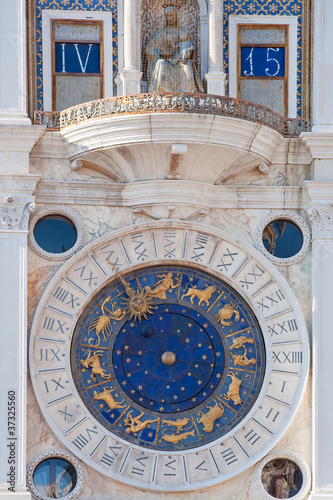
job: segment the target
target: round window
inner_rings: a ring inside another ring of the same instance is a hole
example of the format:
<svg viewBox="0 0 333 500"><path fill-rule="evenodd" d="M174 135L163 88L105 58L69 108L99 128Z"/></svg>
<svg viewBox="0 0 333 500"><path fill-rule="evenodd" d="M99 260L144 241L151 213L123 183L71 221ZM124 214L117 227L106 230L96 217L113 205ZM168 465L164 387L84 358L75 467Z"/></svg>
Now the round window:
<svg viewBox="0 0 333 500"><path fill-rule="evenodd" d="M293 462L287 459L282 458L278 458L267 463L262 469L261 478L264 489L274 498L292 498L299 492L302 486L303 480L302 474L300 468Z"/></svg>
<svg viewBox="0 0 333 500"><path fill-rule="evenodd" d="M76 486L77 482L77 474L73 465L67 461L61 458L49 458L41 462L36 468L33 477L34 484L38 491L47 498L61 498L72 492Z"/></svg>
<svg viewBox="0 0 333 500"><path fill-rule="evenodd" d="M68 258L75 254L81 248L83 241L83 226L81 218L78 213L70 208L64 206L50 207L46 206L39 209L32 215L29 225L29 233L28 238L29 244L36 254L44 258L50 259L61 260Z"/></svg>
<svg viewBox="0 0 333 500"><path fill-rule="evenodd" d="M311 238L311 232L309 226L302 216L294 212L287 210L280 210L282 211L271 212L260 220L255 230L254 238L256 247L262 252L265 257L275 264L280 265L290 265L298 262L304 257L310 248Z"/></svg>
<svg viewBox="0 0 333 500"><path fill-rule="evenodd" d="M292 221L285 219L276 219L268 224L265 228L262 235L263 244L267 251L272 255L279 258L289 258L297 254L301 249L303 245L303 234L299 227Z"/></svg>
<svg viewBox="0 0 333 500"><path fill-rule="evenodd" d="M40 219L36 224L34 228L34 237L38 245L47 252L54 253L64 253L74 246L77 239L77 233L76 228L70 219L61 215L50 215Z"/></svg>

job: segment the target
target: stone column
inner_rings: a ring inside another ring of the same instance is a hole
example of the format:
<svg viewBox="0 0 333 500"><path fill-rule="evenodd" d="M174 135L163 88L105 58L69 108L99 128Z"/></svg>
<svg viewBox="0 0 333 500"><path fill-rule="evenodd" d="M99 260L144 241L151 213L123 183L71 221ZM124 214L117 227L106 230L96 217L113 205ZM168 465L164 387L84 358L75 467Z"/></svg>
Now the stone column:
<svg viewBox="0 0 333 500"><path fill-rule="evenodd" d="M26 113L26 62L25 58L26 48L25 13L25 0L0 0L0 72L1 76L0 83L0 124L6 123L19 124L29 124L30 122Z"/></svg>
<svg viewBox="0 0 333 500"><path fill-rule="evenodd" d="M333 131L333 96L332 92L333 70L333 52L331 48L333 36L333 4L332 0L314 0L314 65L313 72L314 76L313 83L313 131Z"/></svg>
<svg viewBox="0 0 333 500"><path fill-rule="evenodd" d="M312 220L312 234L313 238L312 251L312 302L313 306L312 321L313 389L312 411L313 427L313 450L312 455L313 489L309 497L312 500L326 500L333 497L333 470L331 464L333 445L332 420L333 410L333 397L332 384L333 374L332 351L333 344L332 329L332 319L333 289L332 285L333 267L333 181L328 182L320 181L308 181L303 184L309 208L309 215Z"/></svg>
<svg viewBox="0 0 333 500"><path fill-rule="evenodd" d="M208 72L205 76L207 83L207 93L218 95L225 95L225 80L226 76L223 70L223 0L209 0L209 43L208 66Z"/></svg>
<svg viewBox="0 0 333 500"><path fill-rule="evenodd" d="M138 2L135 0L124 0L124 68L120 75L120 77L122 84L122 94L125 95L136 94L140 93L140 87L141 73L139 69L138 46L140 43L140 24L137 23L137 14Z"/></svg>
<svg viewBox="0 0 333 500"><path fill-rule="evenodd" d="M9 500L13 498L20 500L27 500L31 498L26 486L26 399L27 365L27 265L26 261L27 253L28 210L32 208L34 199L33 193L40 176L32 175L21 175L17 176L1 175L0 205L0 274L1 278L0 295L0 328L3 354L0 368L0 499Z"/></svg>

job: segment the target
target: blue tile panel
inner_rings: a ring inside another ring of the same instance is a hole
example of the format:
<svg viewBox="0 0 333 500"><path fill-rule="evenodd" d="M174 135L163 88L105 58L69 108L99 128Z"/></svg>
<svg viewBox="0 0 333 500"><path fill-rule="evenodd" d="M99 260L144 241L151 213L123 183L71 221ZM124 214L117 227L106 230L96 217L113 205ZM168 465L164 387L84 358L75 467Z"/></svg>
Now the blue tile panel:
<svg viewBox="0 0 333 500"><path fill-rule="evenodd" d="M87 11L112 12L112 33L113 67L113 82L118 72L118 29L117 6L117 0L36 0L36 37L37 41L36 45L37 59L37 102L38 110L43 110L43 74L42 51L42 10L46 9L55 10L80 11ZM114 83L114 95L116 92L116 88Z"/></svg>

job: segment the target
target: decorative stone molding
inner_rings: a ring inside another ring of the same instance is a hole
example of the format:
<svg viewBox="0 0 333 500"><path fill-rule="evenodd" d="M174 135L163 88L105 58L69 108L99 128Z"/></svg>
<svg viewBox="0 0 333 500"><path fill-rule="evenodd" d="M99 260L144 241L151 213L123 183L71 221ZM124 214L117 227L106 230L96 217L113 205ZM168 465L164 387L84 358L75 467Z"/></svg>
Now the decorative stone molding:
<svg viewBox="0 0 333 500"><path fill-rule="evenodd" d="M34 213L30 219L28 241L29 245L36 254L44 258L52 260L63 260L67 259L79 251L83 244L84 234L83 223L79 214L70 208L65 206L47 206L39 209ZM61 253L53 253L43 250L36 241L34 235L34 228L38 221L45 216L54 215L61 215L70 219L75 226L77 231L77 238L74 246L65 252Z"/></svg>
<svg viewBox="0 0 333 500"><path fill-rule="evenodd" d="M75 488L69 493L61 498L64 500L71 500L77 497L81 491L83 487L84 483L84 471L80 461L76 458L70 452L57 449L42 452L37 455L32 459L28 465L27 470L27 485L34 498L38 500L47 500L50 498L47 496L42 494L35 486L33 477L36 468L41 462L50 458L58 458L66 460L71 463L76 470L77 476L77 482Z"/></svg>
<svg viewBox="0 0 333 500"><path fill-rule="evenodd" d="M263 487L261 477L262 471L266 464L273 460L278 459L287 459L293 462L298 466L301 471L303 479L302 485L298 493L290 498L294 500L300 500L304 499L310 488L311 482L311 474L310 469L308 465L304 459L296 453L285 450L277 450L272 452L265 456L265 458L258 463L255 469L254 476L254 486L258 494L260 499L267 500L274 500L275 498L268 493Z"/></svg>
<svg viewBox="0 0 333 500"><path fill-rule="evenodd" d="M314 238L327 237L333 237L333 202L325 207L309 207L308 214L312 222L313 236Z"/></svg>
<svg viewBox="0 0 333 500"><path fill-rule="evenodd" d="M33 198L29 201L25 200L23 201L15 196L11 195L6 196L5 205L0 205L0 230L28 230L28 214L30 210L34 207Z"/></svg>
<svg viewBox="0 0 333 500"><path fill-rule="evenodd" d="M310 127L309 120L296 118L292 119L286 118L266 107L237 99L216 95L194 94L185 93L151 94L143 94L127 95L122 97L108 98L93 101L75 106L60 112L49 112L35 111L34 121L35 125L43 125L53 129L61 129L93 119L128 113L153 113L161 111L169 111L183 113L194 113L233 117L265 125L277 131L285 137L298 137L302 131L308 131ZM127 71L135 85L137 71ZM121 79L126 74L124 70Z"/></svg>
<svg viewBox="0 0 333 500"><path fill-rule="evenodd" d="M132 212L136 214L140 214L152 220L159 220L170 219L188 221L202 221L205 217L209 216L211 211L203 208L196 210L185 217L180 217L176 215L176 211L177 207L170 205L165 208L167 208L167 214L163 217L158 217L152 214L148 209L141 207L133 207Z"/></svg>
<svg viewBox="0 0 333 500"><path fill-rule="evenodd" d="M277 211L271 212L261 219L255 230L254 239L254 243L257 249L268 259L276 265L289 265L294 264L303 258L309 250L311 241L311 231L309 226L303 217L296 213L288 210ZM299 252L294 256L287 258L279 258L269 253L266 249L263 243L262 237L265 227L271 222L280 218L287 219L297 225L302 232L303 238L303 244Z"/></svg>

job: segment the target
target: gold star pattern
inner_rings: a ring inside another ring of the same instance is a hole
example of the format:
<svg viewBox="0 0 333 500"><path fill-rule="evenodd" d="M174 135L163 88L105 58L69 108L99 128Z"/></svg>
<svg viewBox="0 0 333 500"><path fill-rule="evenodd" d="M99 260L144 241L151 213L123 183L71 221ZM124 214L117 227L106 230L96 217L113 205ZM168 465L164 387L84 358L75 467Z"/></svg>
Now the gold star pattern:
<svg viewBox="0 0 333 500"><path fill-rule="evenodd" d="M204 354L202 357L203 360L206 360L207 358L206 354L205 356Z"/></svg>
<svg viewBox="0 0 333 500"><path fill-rule="evenodd" d="M130 360L132 359L128 358L126 359L127 363L130 363L132 361Z"/></svg>
<svg viewBox="0 0 333 500"><path fill-rule="evenodd" d="M199 380L197 381L198 385L201 385L203 383L201 382L203 381Z"/></svg>
<svg viewBox="0 0 333 500"><path fill-rule="evenodd" d="M188 339L187 337L185 340L186 343L189 343L190 341L189 337Z"/></svg>
<svg viewBox="0 0 333 500"><path fill-rule="evenodd" d="M118 356L119 355L121 354L121 351L119 350L116 351Z"/></svg>
<svg viewBox="0 0 333 500"><path fill-rule="evenodd" d="M198 345L199 348L203 346L202 345L200 342Z"/></svg>
<svg viewBox="0 0 333 500"><path fill-rule="evenodd" d="M129 346L125 345L125 350L128 350L129 348Z"/></svg>
<svg viewBox="0 0 333 500"><path fill-rule="evenodd" d="M185 387L181 387L181 391L184 391L185 389Z"/></svg>
<svg viewBox="0 0 333 500"><path fill-rule="evenodd" d="M160 412L164 411L164 407L162 405L159 409L159 411L162 411Z"/></svg>
<svg viewBox="0 0 333 500"><path fill-rule="evenodd" d="M139 357L140 356L144 353L140 350L138 352Z"/></svg>

